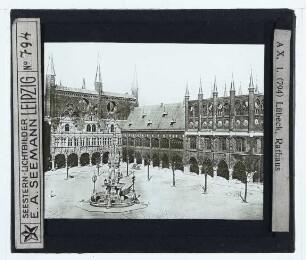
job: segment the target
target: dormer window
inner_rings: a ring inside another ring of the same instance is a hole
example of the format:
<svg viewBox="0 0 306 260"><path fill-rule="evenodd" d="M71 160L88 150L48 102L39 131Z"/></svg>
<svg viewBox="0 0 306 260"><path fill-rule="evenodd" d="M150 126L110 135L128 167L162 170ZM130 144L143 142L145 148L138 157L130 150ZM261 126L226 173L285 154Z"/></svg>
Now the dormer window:
<svg viewBox="0 0 306 260"><path fill-rule="evenodd" d="M142 115L142 118L146 117L146 114L144 112Z"/></svg>
<svg viewBox="0 0 306 260"><path fill-rule="evenodd" d="M170 122L170 126L173 126L176 122L173 118Z"/></svg>
<svg viewBox="0 0 306 260"><path fill-rule="evenodd" d="M165 110L162 115L164 117L168 115L166 114L168 114Z"/></svg>
<svg viewBox="0 0 306 260"><path fill-rule="evenodd" d="M129 127L133 125L132 124L131 121L128 125Z"/></svg>
<svg viewBox="0 0 306 260"><path fill-rule="evenodd" d="M152 125L152 121L150 119L147 124L147 126L151 126Z"/></svg>

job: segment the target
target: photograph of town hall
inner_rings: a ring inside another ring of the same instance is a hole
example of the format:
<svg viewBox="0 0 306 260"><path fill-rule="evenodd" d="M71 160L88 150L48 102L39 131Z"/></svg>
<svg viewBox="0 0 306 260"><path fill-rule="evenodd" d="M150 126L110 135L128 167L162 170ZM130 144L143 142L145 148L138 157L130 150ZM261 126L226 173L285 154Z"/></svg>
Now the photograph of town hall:
<svg viewBox="0 0 306 260"><path fill-rule="evenodd" d="M251 60L244 64L245 57L241 58L241 65L247 73L239 72L239 68L224 67L212 72L209 79L204 79L205 71L194 80L186 79L172 89L172 94L163 94L169 83L147 89L140 73L146 66L130 60L128 86L122 93L113 91L112 86L104 85L104 72L107 62L105 44L96 44L92 52L96 51L91 66L95 66L91 79L82 75L82 71L72 72L78 85L67 85L58 74L64 75L66 71L59 71L57 63L61 60L59 52L66 53L70 44L51 44L45 51L44 140L45 202L45 218L159 218L263 219L263 151L264 141L263 47L243 45L244 51L241 46L235 46L232 55L242 56L250 54ZM142 55L154 56L151 61L157 69L162 67L163 60L158 65L154 61L160 59L174 59L175 46L165 46L150 46L152 51ZM203 46L212 55L219 55L212 45ZM70 64L65 70L72 70L76 61L65 58L65 62ZM116 51L122 44L109 44L114 50L113 56L121 56ZM115 76L120 77L121 69L115 66L116 72ZM77 47L86 50L88 46L84 43ZM253 53L254 47L258 47L259 56ZM160 49L166 53L155 58ZM226 74L226 80L222 81L220 74ZM175 69L164 66L162 71ZM152 80L159 77L152 72ZM135 52L141 49L139 45L134 48ZM84 68L89 65L80 60L83 64ZM218 57L218 59L227 59L230 57ZM186 49L195 47L185 45ZM211 59L206 59L205 63L209 63ZM153 104L144 100L151 100Z"/></svg>

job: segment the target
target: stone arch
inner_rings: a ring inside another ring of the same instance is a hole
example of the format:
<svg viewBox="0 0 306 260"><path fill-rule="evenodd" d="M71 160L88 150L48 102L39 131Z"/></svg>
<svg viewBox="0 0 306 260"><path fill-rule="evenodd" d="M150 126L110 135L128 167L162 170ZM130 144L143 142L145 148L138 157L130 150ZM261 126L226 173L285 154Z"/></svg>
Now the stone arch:
<svg viewBox="0 0 306 260"><path fill-rule="evenodd" d="M169 159L168 155L164 153L165 154L162 154L161 158L162 164L162 168L169 168Z"/></svg>
<svg viewBox="0 0 306 260"><path fill-rule="evenodd" d="M67 159L68 166L72 167L77 166L78 166L78 155L74 153L70 154L68 157L68 161Z"/></svg>
<svg viewBox="0 0 306 260"><path fill-rule="evenodd" d="M199 174L199 171L198 162L195 157L191 157L189 161L190 167L190 172L191 172Z"/></svg>
<svg viewBox="0 0 306 260"><path fill-rule="evenodd" d="M89 124L87 124L86 128L86 132L91 132L91 125Z"/></svg>
<svg viewBox="0 0 306 260"><path fill-rule="evenodd" d="M152 157L153 165L153 167L158 166L160 165L160 161L159 156L157 153L154 153Z"/></svg>
<svg viewBox="0 0 306 260"><path fill-rule="evenodd" d="M57 168L61 168L65 167L66 163L66 159L64 154L57 154L55 157L55 164Z"/></svg>
<svg viewBox="0 0 306 260"><path fill-rule="evenodd" d="M87 153L83 153L82 155L81 153L80 160L80 164L83 166L88 165L90 163L89 154Z"/></svg>
<svg viewBox="0 0 306 260"><path fill-rule="evenodd" d="M217 174L217 175L226 179L229 180L229 175L228 164L224 161L226 160L221 160L218 165Z"/></svg>
<svg viewBox="0 0 306 260"><path fill-rule="evenodd" d="M202 172L204 175L207 171L207 174L213 177L213 164L211 160L206 158L207 159L204 159L203 163Z"/></svg>
<svg viewBox="0 0 306 260"><path fill-rule="evenodd" d="M108 151L107 151L103 153L102 158L102 162L103 164L107 164L108 163L109 153Z"/></svg>
<svg viewBox="0 0 306 260"><path fill-rule="evenodd" d="M173 155L172 158L172 164L174 161L175 165L175 169L183 171L184 169L184 167L182 157L181 157L178 155Z"/></svg>
<svg viewBox="0 0 306 260"><path fill-rule="evenodd" d="M92 165L96 165L96 164L100 163L100 152L94 152L92 155L91 159Z"/></svg>
<svg viewBox="0 0 306 260"><path fill-rule="evenodd" d="M233 171L233 179L237 179L244 182L246 178L246 168L244 163L240 161L237 161L235 165Z"/></svg>

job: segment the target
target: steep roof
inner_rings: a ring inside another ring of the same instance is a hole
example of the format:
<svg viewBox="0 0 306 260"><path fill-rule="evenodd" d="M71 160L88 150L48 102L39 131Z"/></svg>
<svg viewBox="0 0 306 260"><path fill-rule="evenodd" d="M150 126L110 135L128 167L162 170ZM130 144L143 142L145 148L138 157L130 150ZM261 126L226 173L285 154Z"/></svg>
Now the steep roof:
<svg viewBox="0 0 306 260"><path fill-rule="evenodd" d="M184 106L183 103L177 103L173 104L164 104L151 106L135 107L133 111L130 114L124 126L123 130L184 130L185 126Z"/></svg>
<svg viewBox="0 0 306 260"><path fill-rule="evenodd" d="M88 89L84 88L70 88L63 86L58 86L57 84L56 89L58 90L70 92L83 93L87 94L98 95L97 91L95 90ZM125 94L110 92L103 91L102 94L102 95L107 96L123 98L135 98L134 96L129 94Z"/></svg>

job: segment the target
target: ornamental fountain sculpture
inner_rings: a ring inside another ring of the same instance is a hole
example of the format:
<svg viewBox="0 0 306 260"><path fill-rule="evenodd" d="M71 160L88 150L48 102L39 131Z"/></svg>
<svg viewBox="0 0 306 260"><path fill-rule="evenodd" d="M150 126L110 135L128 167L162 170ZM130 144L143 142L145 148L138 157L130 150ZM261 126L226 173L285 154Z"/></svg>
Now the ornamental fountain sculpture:
<svg viewBox="0 0 306 260"><path fill-rule="evenodd" d="M120 152L118 148L118 141L117 130L118 126L116 120L111 119L108 121L108 125L111 125L111 131L112 135L111 142L111 150L109 154L108 161L108 169L106 172L107 175L104 180L101 191L97 191L96 188L97 175L94 173L92 180L94 184L94 188L93 193L90 199L90 205L97 207L114 208L126 207L134 205L135 203L139 203L138 196L136 194L134 186L135 182L135 169L131 170L132 174L131 183L129 182L129 178L124 178L125 181L130 183L130 184L125 183L120 181L123 179L123 175L121 171L120 164L121 163Z"/></svg>

